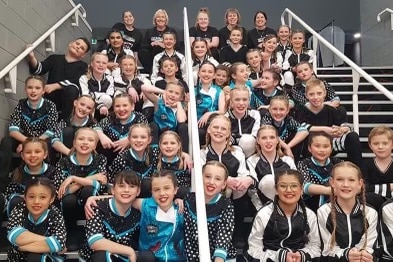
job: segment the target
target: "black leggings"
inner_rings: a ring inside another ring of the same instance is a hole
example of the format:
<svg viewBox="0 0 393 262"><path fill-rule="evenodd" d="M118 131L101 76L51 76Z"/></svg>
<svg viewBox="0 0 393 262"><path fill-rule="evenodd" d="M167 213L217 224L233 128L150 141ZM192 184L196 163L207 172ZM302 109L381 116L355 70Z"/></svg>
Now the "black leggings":
<svg viewBox="0 0 393 262"><path fill-rule="evenodd" d="M68 120L73 110L73 102L78 98L80 94L80 89L75 86L70 85L66 87L59 90L54 91L50 94L46 94L45 97L55 103L57 109L59 113L59 120L61 119Z"/></svg>
<svg viewBox="0 0 393 262"><path fill-rule="evenodd" d="M128 257L112 254L106 251L94 251L91 257L91 262L123 262L127 261ZM149 251L139 251L137 257L137 262L155 262L156 260L153 252ZM109 259L107 259L108 257L109 255Z"/></svg>
<svg viewBox="0 0 393 262"><path fill-rule="evenodd" d="M27 253L27 262L50 262L53 260L47 257L46 256L45 260L42 260L43 254L37 253Z"/></svg>
<svg viewBox="0 0 393 262"><path fill-rule="evenodd" d="M64 219L66 224L67 230L76 229L76 221L79 219L84 219L84 206L88 198L93 195L94 189L92 186L87 186L82 188L79 196L72 194L68 194L63 197L61 201Z"/></svg>

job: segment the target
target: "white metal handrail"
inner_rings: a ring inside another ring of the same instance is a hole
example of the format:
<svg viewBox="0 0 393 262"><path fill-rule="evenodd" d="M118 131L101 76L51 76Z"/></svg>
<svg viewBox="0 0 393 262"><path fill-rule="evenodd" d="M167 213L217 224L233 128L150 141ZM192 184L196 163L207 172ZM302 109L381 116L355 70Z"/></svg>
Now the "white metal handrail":
<svg viewBox="0 0 393 262"><path fill-rule="evenodd" d="M198 228L199 257L199 261L204 262L211 261L208 236L206 212L202 173L202 169L200 157L200 145L198 131L195 94L192 68L191 47L189 39L189 31L187 9L185 6L183 12L184 20L184 35L185 53L187 76L187 83L189 87L189 92L190 100L188 108L188 128L191 140L191 152L193 157L194 165L192 172L193 179L196 197L197 222Z"/></svg>
<svg viewBox="0 0 393 262"><path fill-rule="evenodd" d="M82 5L80 4L77 5L73 4L74 8L70 11L61 19L54 25L50 28L27 48L12 61L3 69L0 72L0 79L7 76L6 82L9 82L10 86L4 89L4 93L16 93L17 66L26 56L44 41L49 38L49 43L50 47L45 50L54 52L55 44L55 30L63 24L69 18L74 15L72 26L79 26L79 17L82 17L84 22L90 31L91 32L92 30L90 26L84 18L86 17L86 12Z"/></svg>
<svg viewBox="0 0 393 262"><path fill-rule="evenodd" d="M283 12L281 16L281 20L282 24L286 24L285 21L285 15L288 15L288 21L287 25L291 27L292 19L294 19L309 32L313 35L313 49L317 51L318 41L323 44L331 51L340 58L352 68L353 88L353 93L352 97L353 101L353 123L355 131L359 134L359 116L358 95L358 91L359 87L360 77L362 77L381 92L389 99L393 102L393 94L382 85L351 60L315 31L306 23L294 13L290 9L286 8ZM316 69L314 72L316 73Z"/></svg>
<svg viewBox="0 0 393 262"><path fill-rule="evenodd" d="M391 21L391 30L393 30L393 10L389 8L386 8L380 12L377 16L377 21L378 23L381 22L381 17L383 14L387 12L390 13Z"/></svg>

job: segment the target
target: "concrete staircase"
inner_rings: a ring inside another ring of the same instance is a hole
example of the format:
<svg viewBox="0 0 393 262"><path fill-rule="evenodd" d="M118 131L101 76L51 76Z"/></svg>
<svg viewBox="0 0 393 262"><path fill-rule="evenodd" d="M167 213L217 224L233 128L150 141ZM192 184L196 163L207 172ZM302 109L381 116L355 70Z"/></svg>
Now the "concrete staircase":
<svg viewBox="0 0 393 262"><path fill-rule="evenodd" d="M391 101L373 86L361 77L359 87L359 134L362 147L363 157L372 157L372 153L368 146L368 135L371 129L377 125L384 124L392 128L393 128L393 101ZM353 116L352 101L353 88L352 71L350 67L337 67L335 68L318 68L317 71L318 77L327 81L335 90L341 99L341 104L347 109L348 115L348 120L352 123ZM364 67L363 69L386 88L392 92L393 92L393 67Z"/></svg>

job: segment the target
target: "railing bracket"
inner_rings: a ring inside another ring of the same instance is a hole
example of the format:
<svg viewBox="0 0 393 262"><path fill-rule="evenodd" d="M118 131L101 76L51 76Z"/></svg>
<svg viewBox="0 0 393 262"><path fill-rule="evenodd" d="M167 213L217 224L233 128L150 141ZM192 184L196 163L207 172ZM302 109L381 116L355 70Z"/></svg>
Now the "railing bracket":
<svg viewBox="0 0 393 262"><path fill-rule="evenodd" d="M47 53L54 53L55 51L55 31L53 31L45 41L45 43L46 49L45 49Z"/></svg>
<svg viewBox="0 0 393 262"><path fill-rule="evenodd" d="M17 75L17 66L16 66L12 68L4 78L5 84L4 93L9 94L16 94Z"/></svg>

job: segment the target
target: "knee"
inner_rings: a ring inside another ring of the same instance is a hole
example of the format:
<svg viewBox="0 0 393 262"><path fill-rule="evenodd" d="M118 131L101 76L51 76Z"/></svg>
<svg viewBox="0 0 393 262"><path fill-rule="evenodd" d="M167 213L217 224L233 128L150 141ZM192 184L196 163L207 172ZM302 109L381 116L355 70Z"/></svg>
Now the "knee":
<svg viewBox="0 0 393 262"><path fill-rule="evenodd" d="M80 90L77 86L71 85L63 89L65 94L65 97L73 101L78 98L80 94Z"/></svg>
<svg viewBox="0 0 393 262"><path fill-rule="evenodd" d="M292 72L290 71L286 71L288 72L285 72L283 76L285 83L286 84L292 86L294 85L294 77Z"/></svg>
<svg viewBox="0 0 393 262"><path fill-rule="evenodd" d="M179 135L182 134L188 135L188 125L185 123L179 123L177 127L177 132Z"/></svg>
<svg viewBox="0 0 393 262"><path fill-rule="evenodd" d="M263 176L262 179L260 181L258 185L258 188L263 194L265 196L271 200L274 200L276 189L275 191L275 186L274 175L270 174Z"/></svg>
<svg viewBox="0 0 393 262"><path fill-rule="evenodd" d="M62 207L64 212L69 211L70 211L74 210L77 206L77 197L73 194L68 194L63 197L61 201Z"/></svg>
<svg viewBox="0 0 393 262"><path fill-rule="evenodd" d="M81 189L81 191L80 196L83 202L84 203L85 203L87 199L91 196L92 196L96 195L97 189L92 186L86 186Z"/></svg>
<svg viewBox="0 0 393 262"><path fill-rule="evenodd" d="M96 102L99 104L102 104L109 109L110 107L111 109L112 104L112 100L111 96L107 95L108 94L104 94L102 95L98 98Z"/></svg>

